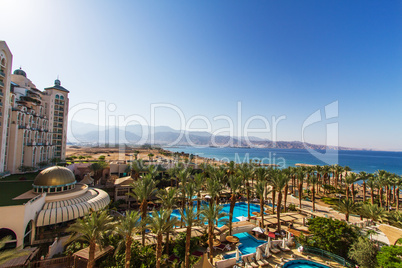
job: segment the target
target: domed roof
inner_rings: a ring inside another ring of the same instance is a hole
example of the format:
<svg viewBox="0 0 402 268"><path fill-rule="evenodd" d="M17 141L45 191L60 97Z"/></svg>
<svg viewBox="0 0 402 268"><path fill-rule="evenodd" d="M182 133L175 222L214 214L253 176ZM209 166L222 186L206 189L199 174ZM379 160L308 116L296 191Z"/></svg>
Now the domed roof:
<svg viewBox="0 0 402 268"><path fill-rule="evenodd" d="M21 75L25 77L26 77L26 73L27 72L23 71L21 68L16 70L12 73L16 75Z"/></svg>
<svg viewBox="0 0 402 268"><path fill-rule="evenodd" d="M67 168L58 166L55 166L47 168L39 173L35 179L33 185L36 186L45 186L50 187L55 186L59 186L71 184L75 184L76 182L75 177L72 171Z"/></svg>

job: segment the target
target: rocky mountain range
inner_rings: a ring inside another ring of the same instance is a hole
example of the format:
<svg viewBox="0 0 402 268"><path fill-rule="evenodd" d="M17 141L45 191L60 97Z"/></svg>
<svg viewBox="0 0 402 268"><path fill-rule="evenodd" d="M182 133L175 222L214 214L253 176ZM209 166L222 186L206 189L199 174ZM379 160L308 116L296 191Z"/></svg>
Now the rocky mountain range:
<svg viewBox="0 0 402 268"><path fill-rule="evenodd" d="M135 125L130 125L124 128L98 126L94 124L83 123L76 121L69 122L68 140L68 144L81 145L93 145L116 144L140 145L145 144L150 144L164 146L201 146L224 147L246 147L269 148L298 149L304 149L308 147L312 149L329 149L350 150L351 148L329 146L303 143L299 141L281 141L273 142L273 141L256 137L234 137L221 135L217 136L207 132L194 132L188 131L182 132L166 126L158 126L151 129L149 126Z"/></svg>

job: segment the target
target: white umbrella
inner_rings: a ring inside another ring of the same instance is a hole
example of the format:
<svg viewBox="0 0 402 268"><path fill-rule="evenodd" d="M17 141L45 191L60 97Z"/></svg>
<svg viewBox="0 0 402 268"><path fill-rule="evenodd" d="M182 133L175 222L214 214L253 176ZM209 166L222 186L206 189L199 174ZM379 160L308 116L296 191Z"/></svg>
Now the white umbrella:
<svg viewBox="0 0 402 268"><path fill-rule="evenodd" d="M249 218L242 216L237 217L235 218L238 219L240 221L247 221L248 219Z"/></svg>
<svg viewBox="0 0 402 268"><path fill-rule="evenodd" d="M259 248L257 248L256 255L256 259L257 261L261 259L262 255L261 249Z"/></svg>
<svg viewBox="0 0 402 268"><path fill-rule="evenodd" d="M253 231L261 233L264 233L264 229L260 227L256 227L251 230Z"/></svg>
<svg viewBox="0 0 402 268"><path fill-rule="evenodd" d="M285 237L282 241L282 248L285 248L286 246L286 242L285 244L286 240Z"/></svg>
<svg viewBox="0 0 402 268"><path fill-rule="evenodd" d="M236 258L235 256L236 260L237 262L240 258L240 253L238 248L236 248Z"/></svg>
<svg viewBox="0 0 402 268"><path fill-rule="evenodd" d="M203 198L210 199L212 197L208 195L207 195Z"/></svg>

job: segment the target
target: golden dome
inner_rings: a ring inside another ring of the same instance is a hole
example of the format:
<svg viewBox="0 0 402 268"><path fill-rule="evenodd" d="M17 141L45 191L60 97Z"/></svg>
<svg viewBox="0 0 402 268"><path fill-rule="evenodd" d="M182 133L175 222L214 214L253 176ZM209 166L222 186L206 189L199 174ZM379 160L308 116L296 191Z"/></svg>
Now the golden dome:
<svg viewBox="0 0 402 268"><path fill-rule="evenodd" d="M38 174L34 181L33 185L36 186L40 186L51 187L69 185L73 184L76 182L75 177L72 171L67 168L58 166L54 166L45 169Z"/></svg>

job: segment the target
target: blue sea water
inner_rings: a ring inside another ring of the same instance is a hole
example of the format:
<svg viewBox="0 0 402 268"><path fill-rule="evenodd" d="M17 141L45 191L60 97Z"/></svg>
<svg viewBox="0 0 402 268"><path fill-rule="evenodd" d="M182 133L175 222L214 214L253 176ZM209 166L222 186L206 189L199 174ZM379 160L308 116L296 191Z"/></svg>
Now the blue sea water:
<svg viewBox="0 0 402 268"><path fill-rule="evenodd" d="M372 173L378 170L383 170L400 175L402 175L402 152L374 151L366 151L360 150L356 151L348 150L316 150L315 155L304 149L282 149L260 148L239 148L191 147L173 147L164 149L176 152L182 152L197 155L203 157L226 161L234 161L238 163L244 162L248 162L253 159L262 160L264 164L276 164L284 168L291 166L295 166L296 163L301 163L315 165L329 165L338 164L342 166L349 166L355 172L366 171L364 172Z"/></svg>

